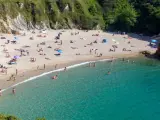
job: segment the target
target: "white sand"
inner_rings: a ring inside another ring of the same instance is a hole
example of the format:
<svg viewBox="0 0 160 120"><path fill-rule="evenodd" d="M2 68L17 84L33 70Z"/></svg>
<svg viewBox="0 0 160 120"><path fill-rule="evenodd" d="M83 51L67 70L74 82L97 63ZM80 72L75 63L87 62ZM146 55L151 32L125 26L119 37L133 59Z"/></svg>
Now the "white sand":
<svg viewBox="0 0 160 120"><path fill-rule="evenodd" d="M38 37L36 36L40 34L38 30L34 32L37 32L34 34L30 32L25 32L26 36L17 35L18 39L16 44L6 44L4 43L8 41L6 40L11 40L11 42L14 38L14 35L8 34L0 34L5 37L7 38L5 39L0 39L0 60L0 64L2 64L8 68L7 72L8 72L6 76L4 73L0 73L0 84L1 82L0 88L2 88L4 83L8 82L7 79L11 74L15 74L16 69L18 69L18 74L20 74L26 71L30 70L35 69L39 66L43 66L44 64L49 65L53 65L58 64L87 59L93 58L98 56L94 54L94 50L91 55L90 53L90 49L98 49L97 52L98 54L102 53L104 55L102 56L115 57L118 55L125 54L132 54L136 52L138 52L142 50L148 50L152 52L153 52L157 49L152 48L148 46L149 42L146 42L151 38L147 37L140 37L140 40L136 39L137 38L127 39L123 38L128 36L126 35L114 35L113 37L111 33L107 33L100 31L91 31L87 32L78 30L65 30L62 34L59 41L63 40L62 41L63 45L57 45L60 43L55 43L55 38L61 30L51 30L47 32L46 38L42 37ZM30 52L29 56L24 56L20 57L17 61L17 64L13 65L8 65L7 62L12 59L15 55L20 55L20 52L19 52L14 49L19 49L21 48ZM58 57L54 55L58 52L54 51L55 48L60 48L63 52L60 57L59 55ZM5 45L5 47L8 51L11 57L10 58L6 58L6 53L3 52L4 47L2 46L1 45ZM113 49L112 45L117 45L118 47L115 52L109 52L109 48ZM40 48L43 48L43 53L47 54L45 56L41 55L36 51ZM36 58L36 62L32 63L30 61L31 56L32 57ZM96 40L96 38L98 43L93 43L93 45L86 45L88 44ZM40 43L45 41L46 45L40 45L37 48L37 44L41 44ZM103 38L108 40L108 42L106 43L102 43ZM126 48L128 50L132 50L132 52L128 51L122 51L123 48ZM72 31L73 33L78 32L80 33L77 35L71 35ZM111 40L113 39L120 43L119 44L117 44ZM99 36L92 36L92 34L99 34ZM28 39L32 36L35 38L32 40ZM45 57L52 59L50 60L46 60ZM24 48L23 46L27 46L26 45L31 47ZM75 47L79 49L73 49L70 47ZM70 43L70 40L74 41L74 43ZM80 55L76 55L76 53L80 53ZM48 46L50 46L53 48L48 48ZM128 42L129 41L132 43L128 44ZM83 46L88 46L86 47ZM135 46L133 47L130 46Z"/></svg>

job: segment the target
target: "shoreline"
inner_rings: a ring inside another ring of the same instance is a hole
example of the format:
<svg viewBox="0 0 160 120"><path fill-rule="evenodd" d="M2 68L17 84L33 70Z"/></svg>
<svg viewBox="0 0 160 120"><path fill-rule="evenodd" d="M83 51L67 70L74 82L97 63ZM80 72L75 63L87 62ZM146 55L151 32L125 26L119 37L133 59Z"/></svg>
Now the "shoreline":
<svg viewBox="0 0 160 120"><path fill-rule="evenodd" d="M22 84L36 79L43 76L53 73L63 71L66 66L68 70L69 69L81 66L81 65L85 65L90 63L91 62L95 62L108 61L112 59L112 58L116 59L125 58L131 58L140 56L139 52L134 52L136 53L128 54L121 54L115 55L111 57L111 56L95 57L90 58L86 59L88 58L83 58L78 60L68 61L66 63L62 63L58 64L58 68L57 69L53 69L53 65L49 64L47 65L46 63L46 69L32 70L28 70L23 73L23 74L24 75L20 74L16 76L16 81L12 82L14 81L6 81L6 82L11 82L9 83L4 85L1 91L2 92L4 92L12 88ZM8 77L6 76L7 77L3 79L5 79ZM41 65L40 67L42 67Z"/></svg>
<svg viewBox="0 0 160 120"><path fill-rule="evenodd" d="M146 36L140 36L135 34L130 36L126 34L122 35L119 34L115 35L106 32L94 30L89 31L73 30L46 30L45 34L35 29L34 33L31 31L24 31L25 35L21 34L16 36L8 34L2 34L2 36L6 38L0 41L0 57L1 55L0 64L1 68L0 69L0 89L3 91L8 88L32 78L33 80L33 77L45 74L47 72L54 71L56 67L58 69L63 69L67 66L69 66L91 61L99 61L104 59L119 58L133 57L139 55L139 52L146 50L154 53L156 49L149 46L150 37Z"/></svg>

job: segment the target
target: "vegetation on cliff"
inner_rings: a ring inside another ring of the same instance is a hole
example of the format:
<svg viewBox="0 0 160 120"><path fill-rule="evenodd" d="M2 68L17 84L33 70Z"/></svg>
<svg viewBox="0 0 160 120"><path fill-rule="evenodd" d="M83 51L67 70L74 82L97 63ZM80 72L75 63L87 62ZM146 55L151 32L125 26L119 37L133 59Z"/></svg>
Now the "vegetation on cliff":
<svg viewBox="0 0 160 120"><path fill-rule="evenodd" d="M0 120L21 120L19 119L14 116L6 115L0 114Z"/></svg>
<svg viewBox="0 0 160 120"><path fill-rule="evenodd" d="M22 120L14 116L8 115L0 114L0 120ZM44 118L37 118L34 120L47 120Z"/></svg>
<svg viewBox="0 0 160 120"><path fill-rule="evenodd" d="M28 29L36 27L37 28L41 28L46 27L54 29L68 28L89 29L102 29L119 30L124 31L141 32L151 34L157 34L160 30L160 0L0 0L0 22L1 30L6 31L9 29L22 29L25 24ZM19 24L22 22L24 24ZM13 25L17 27L13 27ZM19 16L19 18L16 17Z"/></svg>

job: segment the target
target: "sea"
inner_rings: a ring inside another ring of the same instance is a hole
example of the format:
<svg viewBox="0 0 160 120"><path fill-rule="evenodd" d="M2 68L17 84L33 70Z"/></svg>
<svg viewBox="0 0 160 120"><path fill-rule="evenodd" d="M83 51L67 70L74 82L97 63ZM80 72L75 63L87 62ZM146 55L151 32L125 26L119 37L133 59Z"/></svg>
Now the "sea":
<svg viewBox="0 0 160 120"><path fill-rule="evenodd" d="M34 120L37 118L44 118L47 120L160 120L160 61L154 59L150 59L141 57L135 58L129 58L129 62L126 60L124 61L121 59L114 60L113 62L107 61L96 62L96 66L90 66L86 64L64 71L54 72L24 83L15 87L16 89L16 94L12 94L12 88L9 89L3 92L3 96L0 97L0 113L12 115L16 116L23 120ZM58 73L58 79L52 79L51 78Z"/></svg>

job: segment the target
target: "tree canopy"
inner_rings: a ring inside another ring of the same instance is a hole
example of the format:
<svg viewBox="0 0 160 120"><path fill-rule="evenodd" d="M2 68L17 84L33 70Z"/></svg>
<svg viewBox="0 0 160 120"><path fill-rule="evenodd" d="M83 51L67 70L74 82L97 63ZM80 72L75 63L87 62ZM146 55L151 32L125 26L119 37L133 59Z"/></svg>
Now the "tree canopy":
<svg viewBox="0 0 160 120"><path fill-rule="evenodd" d="M152 34L158 34L160 31L160 0L98 0L103 9L105 22L106 24L106 28L109 29L127 31L137 32L141 33Z"/></svg>
<svg viewBox="0 0 160 120"><path fill-rule="evenodd" d="M20 14L24 19L27 25L28 30L31 22L34 27L41 26L45 25L53 29L60 29L64 28L68 29L72 28L85 29L96 29L98 28L106 30L116 30L130 32L142 33L152 35L159 34L160 30L160 0L0 0L0 18L3 22L0 21L0 31L7 31L7 27L4 25L8 25L6 16L10 16L11 19L16 18ZM6 22L7 24L2 24Z"/></svg>

